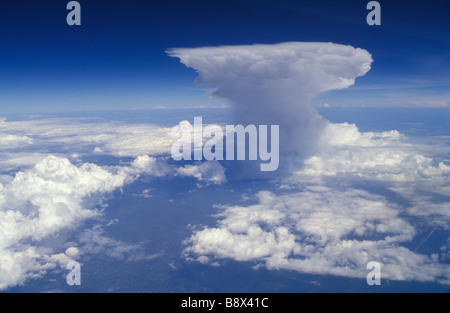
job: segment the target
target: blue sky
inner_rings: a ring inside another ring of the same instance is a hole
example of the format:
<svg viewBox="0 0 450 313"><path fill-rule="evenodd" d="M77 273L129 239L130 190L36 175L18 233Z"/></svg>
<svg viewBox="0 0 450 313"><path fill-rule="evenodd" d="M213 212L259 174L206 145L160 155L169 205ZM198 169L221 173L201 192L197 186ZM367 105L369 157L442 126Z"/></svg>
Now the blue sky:
<svg viewBox="0 0 450 313"><path fill-rule="evenodd" d="M204 96L205 89L194 85L196 73L165 54L167 48L264 43L275 43L287 41L328 41L367 49L374 58L371 71L346 90L329 92L318 97L314 105L352 106L450 106L450 93L448 73L450 66L448 1L380 1L382 26L367 26L367 1L211 1L80 1L82 26L67 26L66 21L66 1L53 1L3 1L0 5L0 33L2 44L0 55L0 107L3 112L79 111L113 109L150 109L160 106L172 108L222 104Z"/></svg>

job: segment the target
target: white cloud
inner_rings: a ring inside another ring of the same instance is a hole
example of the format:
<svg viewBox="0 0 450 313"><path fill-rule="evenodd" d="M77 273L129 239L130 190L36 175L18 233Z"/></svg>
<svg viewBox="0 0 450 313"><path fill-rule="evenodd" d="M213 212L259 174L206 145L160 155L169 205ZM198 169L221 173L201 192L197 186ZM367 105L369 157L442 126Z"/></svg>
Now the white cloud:
<svg viewBox="0 0 450 313"><path fill-rule="evenodd" d="M33 168L17 173L12 180L0 186L0 290L24 282L27 278L39 277L47 271L60 265L82 253L101 251L115 257L122 258L127 255L129 259L137 249L137 245L127 245L104 236L101 228L95 227L91 230L85 231L80 238L81 251L76 247L69 247L65 252L55 253L51 247L41 246L42 241L52 235L67 229L73 229L83 221L100 215L104 196L133 181L141 174L164 176L164 172L157 164L156 159L146 156L141 156L135 159L129 166L117 167L102 167L89 163L85 163L78 166L72 164L68 159L49 155L37 163Z"/></svg>
<svg viewBox="0 0 450 313"><path fill-rule="evenodd" d="M218 184L222 184L226 182L225 170L223 166L221 166L219 162L214 160L214 161L199 162L194 165L189 164L182 167L176 168L176 174L182 177L193 177L201 181L208 183Z"/></svg>
<svg viewBox="0 0 450 313"><path fill-rule="evenodd" d="M446 147L438 148L441 143L435 141L432 145L406 137L397 131L371 132L360 132L354 124L331 124L327 126L320 140L320 148L316 154L306 159L302 168L286 181L293 182L322 182L326 180L338 179L352 183L357 179L363 180L384 182L394 191L409 198L418 189L425 191L447 195L450 191L448 184L450 177L450 166L440 159L448 152Z"/></svg>
<svg viewBox="0 0 450 313"><path fill-rule="evenodd" d="M31 138L26 136L20 136L9 134L5 135L1 134L3 135L0 135L0 146L5 146L9 147L14 146L21 146L25 145L30 144L33 142Z"/></svg>
<svg viewBox="0 0 450 313"><path fill-rule="evenodd" d="M445 282L449 280L450 274L447 267L431 256L417 254L399 245L401 242L410 241L416 233L415 228L406 220L400 217L398 208L382 197L360 190L338 190L325 187L315 187L304 191L278 196L269 192L261 192L257 194L257 203L249 206L236 206L222 207L223 211L217 215L219 224L215 227L207 227L194 233L186 242L185 254L189 258L203 256L202 260L216 261L222 258L230 258L241 261L252 261L263 264L270 269L289 269L308 273L337 275L364 279L367 274L366 265L369 261L376 260L383 264L383 275L384 279L403 280L436 281Z"/></svg>
<svg viewBox="0 0 450 313"><path fill-rule="evenodd" d="M79 167L72 165L68 159L50 156L40 162L31 170L17 173L13 181L3 187L3 191L0 195L0 201L2 208L0 221L3 235L0 242L0 247L4 247L3 241L6 240L11 245L11 238L17 238L16 242L27 236L32 236L36 241L63 227L68 226L79 219L90 218L98 213L83 207L82 202L83 198L96 193L100 194L110 192L124 184L127 177L120 175L115 175L93 164L86 163Z"/></svg>
<svg viewBox="0 0 450 313"><path fill-rule="evenodd" d="M170 154L170 149L175 139L170 136L171 128L142 123L133 124L117 121L106 121L94 118L41 118L19 121L5 121L0 124L0 162L2 172L25 169L46 157L49 153L60 156L75 155L81 156L92 153L122 157L137 157L143 155L165 155Z"/></svg>
<svg viewBox="0 0 450 313"><path fill-rule="evenodd" d="M281 183L285 194L279 196L269 192L258 192L256 204L248 206L225 206L219 214L216 227L208 227L195 231L186 242L186 257L203 263L214 262L222 258L231 258L236 260L262 262L267 268L284 268L313 273L365 278L367 262L377 260L383 264L383 276L389 279L449 282L450 274L447 266L439 262L435 254L420 255L401 245L414 239L419 229L410 221L420 217L420 221L448 229L448 203L437 195L446 196L450 194L450 166L441 158L447 153L429 144L414 142L397 131L375 132L361 132L353 124L333 124L320 117L310 104L315 95L324 91L346 88L354 84L356 78L369 72L372 59L366 50L330 43L305 43L294 42L269 45L227 46L169 50L167 54L179 58L182 63L198 72L197 83L217 88L214 95L231 100L237 114L238 124L280 124L280 167L295 173ZM388 201L386 193L374 191L382 184L384 189L404 198L404 203ZM193 176L200 176L195 168L185 168L186 172ZM355 185L364 186L367 190L355 189ZM434 158L432 153L437 153L440 157Z"/></svg>
<svg viewBox="0 0 450 313"><path fill-rule="evenodd" d="M80 246L79 251L80 254L100 254L108 256L108 257L120 260L141 260L145 258L148 258L143 251L143 247L139 244L130 244L106 236L105 231L102 226L98 224L91 229L85 230L79 237L79 242Z"/></svg>
<svg viewBox="0 0 450 313"><path fill-rule="evenodd" d="M74 247L70 247L66 249L65 254L73 260L77 259L80 253L78 248Z"/></svg>
<svg viewBox="0 0 450 313"><path fill-rule="evenodd" d="M2 175L0 177L0 290L19 284L30 278L39 277L63 264L68 260L87 253L101 252L114 257L130 260L145 258L138 245L132 245L107 237L99 226L85 231L79 238L78 247L74 246L65 253L46 246L43 242L49 237L62 231L74 229L86 220L100 216L105 207L104 202L112 192L134 181L143 175L160 176L170 175L193 176L201 182L219 184L226 181L223 167L216 162L186 166L178 170L176 165L170 167L166 160L170 152L171 143L175 140L170 135L170 129L153 125L110 122L93 123L91 119L37 119L33 120L12 122L3 121L0 125L0 137L8 139L0 145L0 159ZM131 162L110 166L101 166L91 163L82 163L83 156L92 154L93 150L97 154L111 155L115 157L135 157ZM49 155L50 150L55 154Z"/></svg>
<svg viewBox="0 0 450 313"><path fill-rule="evenodd" d="M196 83L217 89L213 94L231 101L234 108L238 124L275 125L280 125L280 165L290 170L291 163L298 163L314 149L319 135L329 122L322 118L311 105L311 101L318 93L329 90L346 88L354 84L356 78L367 73L373 60L371 56L366 50L332 43L302 42L289 42L270 45L257 44L252 45L170 49L168 55L179 58L182 63L198 72Z"/></svg>
<svg viewBox="0 0 450 313"><path fill-rule="evenodd" d="M198 83L220 88L218 89L236 88L236 78L241 82L257 82L263 84L278 79L289 80L294 77L294 83L303 90L309 90L307 94L320 92L328 90L345 88L353 84L356 77L361 76L369 71L372 58L368 52L359 48L331 43L305 42L288 42L279 44L267 45L259 44L251 45L169 49L168 54L174 57L178 57L182 63L199 71Z"/></svg>
<svg viewBox="0 0 450 313"><path fill-rule="evenodd" d="M196 230L186 242L185 254L187 258L210 264L226 258L263 264L270 269L289 269L308 273L327 274L364 279L367 274L366 264L373 260L382 263L382 274L385 279L426 281L450 284L450 268L444 263L448 247L444 244L440 250L425 256L403 246L417 239L422 224L433 225L447 231L450 218L449 203L444 197L449 197L450 166L440 159L447 154L446 147L438 148L435 139L432 145L406 137L397 131L371 132L360 132L354 124L328 124L320 138L317 154L306 159L302 168L282 182L284 194L280 195L265 191L256 195L256 204L248 206L224 206L217 216L217 226ZM404 198L403 202L394 203L381 193L374 190L381 184L385 188ZM367 190L355 189L356 184L365 186Z"/></svg>
<svg viewBox="0 0 450 313"><path fill-rule="evenodd" d="M237 107L239 122L245 124L279 124L285 127L283 152L296 161L305 158L294 174L283 182L283 193L259 192L253 205L241 206L222 206L216 224L196 231L186 241L186 256L200 262L215 265L223 258L254 262L272 269L283 268L303 272L365 278L367 262L374 260L382 263L383 276L388 279L450 282L449 267L444 263L448 258L448 242L435 254L420 254L406 247L421 231L413 220L448 230L449 214L447 197L450 193L450 167L444 157L449 154L436 145L413 142L396 131L380 132L360 132L354 124L329 124L309 104L313 96L322 91L347 87L369 70L372 59L368 51L330 43L287 43L283 44L170 50L170 54L179 57L183 63L200 71L197 82L218 88L216 94L231 100ZM225 170L218 162L193 163L182 167L170 166L164 161L175 139L170 136L171 128L145 124L131 124L93 119L40 119L12 122L0 119L0 162L0 289L22 283L27 279L39 276L72 258L88 253L100 252L119 259L142 259L139 243L131 245L107 236L100 224L81 233L79 246L72 245L64 252L39 245L46 237L99 215L104 196L144 175L193 177L206 184L226 183ZM90 154L133 158L127 165L103 167L90 163L81 164L82 157ZM380 186L405 199L405 203L394 203L370 188ZM354 189L356 183L367 183L366 190Z"/></svg>
<svg viewBox="0 0 450 313"><path fill-rule="evenodd" d="M114 121L105 122L94 119L73 118L69 119L61 118L48 119L44 118L25 121L4 122L0 124L0 136L12 139L3 143L3 148L0 141L0 172L7 173L12 171L23 170L30 168L47 157L49 153L59 157L69 157L72 161L79 162L85 155L108 155L116 157L131 157L135 158L131 167L125 170L131 175L133 171L140 174L150 173L156 176L175 174L176 165L172 167L168 166L165 158L170 155L172 145L177 139L171 136L171 128L147 124L130 124ZM194 176L202 180L214 183L221 183L225 181L222 167L216 161L209 164L196 165L180 170L179 175L189 176L189 169L196 172ZM183 121L179 123L191 126L188 121ZM11 135L12 133L25 134L28 136ZM7 182L8 178L2 181Z"/></svg>

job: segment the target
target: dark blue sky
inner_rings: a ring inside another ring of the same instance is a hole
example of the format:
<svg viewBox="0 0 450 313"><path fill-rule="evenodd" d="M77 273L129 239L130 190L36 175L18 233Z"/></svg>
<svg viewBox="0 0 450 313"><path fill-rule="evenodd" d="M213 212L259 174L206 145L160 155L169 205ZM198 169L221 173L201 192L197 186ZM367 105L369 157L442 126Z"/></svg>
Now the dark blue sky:
<svg viewBox="0 0 450 313"><path fill-rule="evenodd" d="M338 1L237 0L181 1L165 0L161 1L81 0L81 26L67 26L66 0L37 1L0 1L0 113L153 108L157 106L176 107L188 107L204 105L213 101L204 96L205 90L194 85L195 73L164 53L167 48L262 43L275 43L287 41L330 41L367 49L374 57L371 72L358 79L356 85L344 91L332 92L319 96L315 104L328 103L333 106L350 105L405 106L450 106L450 54L449 23L450 1L381 1L381 26L369 26L366 22L368 0Z"/></svg>

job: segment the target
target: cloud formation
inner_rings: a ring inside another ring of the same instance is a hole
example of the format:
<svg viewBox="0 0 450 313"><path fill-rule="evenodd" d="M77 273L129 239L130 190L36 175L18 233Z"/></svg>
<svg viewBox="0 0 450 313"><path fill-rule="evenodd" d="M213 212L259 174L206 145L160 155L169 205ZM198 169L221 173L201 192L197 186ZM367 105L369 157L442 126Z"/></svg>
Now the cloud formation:
<svg viewBox="0 0 450 313"><path fill-rule="evenodd" d="M53 261L62 259L57 255L53 255L39 246L39 242L51 235L65 229L72 229L84 220L98 216L101 212L96 207L102 203L102 195L108 194L133 180L132 176L128 175L123 171L111 172L94 164L86 163L79 166L73 165L68 159L54 156L49 156L36 164L32 169L17 173L12 181L4 185L0 183L0 289L20 283L30 277L38 276L55 265Z"/></svg>
<svg viewBox="0 0 450 313"><path fill-rule="evenodd" d="M383 132L360 132L354 124L332 124L321 118L310 105L311 99L319 92L347 87L369 70L372 60L368 51L330 43L287 43L283 44L170 50L169 54L180 58L183 63L199 72L198 83L217 88L215 95L231 100L235 107L239 124L280 124L284 161L292 171L283 180L278 190L262 191L253 196L253 205L220 205L216 224L195 231L185 240L185 258L216 265L223 259L254 262L255 266L264 266L270 269L288 269L305 273L327 274L364 279L367 272L366 263L373 260L382 263L383 277L387 279L429 281L449 284L448 239L435 253L421 254L419 248L433 233L424 238L416 248L411 248L411 243L417 240L421 224L447 231L449 222L450 167L448 163L448 148L439 148L439 144L418 143L394 130ZM106 198L114 191L136 180L140 175L193 177L201 184L226 184L225 168L218 162L200 162L173 166L164 161L175 139L170 136L171 128L153 125L83 119L36 119L12 122L1 119L0 127L0 289L19 284L30 278L37 277L84 254L100 252L119 259L147 259L158 256L144 256L139 244L130 244L108 237L100 224L81 233L78 242L59 250L42 244L51 235L75 227L84 221L100 215ZM129 157L128 162L107 166L82 162L83 156ZM402 200L392 201L392 194ZM150 188L141 193L147 197Z"/></svg>
<svg viewBox="0 0 450 313"><path fill-rule="evenodd" d="M230 100L234 107L238 124L271 125L280 125L280 165L287 167L293 162L299 162L316 148L317 140L323 130L328 124L311 105L311 101L318 93L330 90L346 88L354 84L356 77L364 75L370 70L371 56L366 50L332 43L289 42L271 45L252 45L191 48L180 48L167 50L170 56L179 58L182 63L198 72L197 84L216 88L213 95Z"/></svg>
<svg viewBox="0 0 450 313"><path fill-rule="evenodd" d="M176 170L176 174L182 177L193 177L202 182L203 181L209 184L222 184L226 182L225 170L218 161L210 161L208 162L200 162L196 164L189 164L182 167L178 167Z"/></svg>
<svg viewBox="0 0 450 313"><path fill-rule="evenodd" d="M145 258L138 244L131 245L106 237L102 228L98 225L90 230L85 230L79 239L78 246L70 247L64 252L56 253L55 249L42 243L53 235L77 228L83 221L101 216L104 203L112 192L134 181L141 175L163 176L170 173L166 164L158 162L154 157L140 156L128 165L123 166L103 167L90 163L74 165L66 158L50 155L41 160L33 167L15 174L12 180L4 184L0 183L0 290L22 283L27 279L40 276L60 265L64 267L71 258L81 254L102 252L112 257L134 259Z"/></svg>
<svg viewBox="0 0 450 313"><path fill-rule="evenodd" d="M386 279L450 282L449 268L438 254L422 255L403 246L417 237L418 229L411 219L419 217L423 223L447 230L449 219L448 207L449 165L430 156L430 145L411 141L396 130L381 132L360 132L354 124L333 124L322 118L310 105L312 99L320 92L348 87L354 84L357 77L367 73L373 60L366 50L330 43L304 43L292 42L273 45L261 45L206 47L190 49L170 49L168 55L179 58L182 63L198 72L197 84L216 88L214 95L228 99L234 106L238 122L244 124L280 124L280 163L292 171L284 180L280 195L267 191L259 192L255 197L255 204L248 206L223 206L217 216L217 225L197 230L186 241L185 256L200 262L216 264L217 260L229 258L240 261L252 261L270 268L285 268L302 272L364 278L367 273L366 264L374 259L383 264L383 275ZM387 190L404 200L395 202L388 200ZM439 159L445 154L441 149Z"/></svg>
<svg viewBox="0 0 450 313"><path fill-rule="evenodd" d="M415 253L399 244L413 240L416 233L414 226L400 216L400 210L384 198L361 190L340 190L324 187L311 187L304 191L279 196L267 191L256 194L256 204L248 206L225 206L217 216L218 220L216 227L207 227L194 233L186 242L185 256L201 262L216 262L228 258L240 261L250 261L271 269L288 269L306 273L325 274L364 279L367 274L366 263L375 260L382 263L383 279L430 281L450 284L450 272L448 266L440 262L438 254L426 255Z"/></svg>
<svg viewBox="0 0 450 313"><path fill-rule="evenodd" d="M169 154L174 139L169 135L172 128L143 123L128 123L121 121L107 121L97 118L34 118L29 120L13 121L4 120L0 125L0 163L2 172L19 170L30 167L51 154L68 157L75 161L85 155L106 155L118 157L137 157L143 155L151 155L156 156Z"/></svg>
<svg viewBox="0 0 450 313"><path fill-rule="evenodd" d="M447 263L448 247L445 243L439 250L427 255L415 252L432 234L428 235L414 250L406 246L416 240L424 224L447 232L450 219L448 196L450 183L449 166L428 156L432 149L436 155L440 153L428 145L416 143L396 131L376 132L360 132L354 124L328 124L320 138L321 148L317 153L306 160L304 167L285 180L278 194L267 191L259 192L255 197L254 204L247 206L219 206L221 212L216 215L218 225L197 230L186 241L185 257L204 263L230 258L240 261L251 261L271 269L290 269L305 273L326 274L364 279L367 274L366 263L375 260L382 264L383 279L424 281L450 284L450 268ZM387 190L401 197L402 201L391 201L386 195ZM381 182L385 192L377 191ZM441 156L446 154L445 146L440 152Z"/></svg>
<svg viewBox="0 0 450 313"><path fill-rule="evenodd" d="M5 139L0 144L0 267L0 290L23 283L28 279L40 277L50 270L64 269L69 260L90 253L100 253L120 259L135 260L148 258L137 243L130 244L108 237L100 224L83 231L73 246L61 248L47 245L46 241L54 235L69 232L79 227L86 220L100 217L112 192L132 183L144 175L157 177L166 176L192 176L201 183L218 184L225 182L224 168L217 162L195 164L182 167L168 165L166 159L174 139L170 135L170 128L155 125L118 123L114 121L94 123L91 119L37 118L29 120L9 122L3 119L0 125L0 138ZM83 157L97 155L133 158L128 162L122 162L118 165L99 165L89 162L82 162Z"/></svg>

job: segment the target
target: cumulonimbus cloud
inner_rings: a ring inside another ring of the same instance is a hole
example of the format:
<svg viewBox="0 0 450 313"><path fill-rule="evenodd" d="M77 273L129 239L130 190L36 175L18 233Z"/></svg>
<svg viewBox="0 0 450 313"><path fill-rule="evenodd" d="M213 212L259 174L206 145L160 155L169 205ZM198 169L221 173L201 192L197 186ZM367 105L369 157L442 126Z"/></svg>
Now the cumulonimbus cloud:
<svg viewBox="0 0 450 313"><path fill-rule="evenodd" d="M297 42L288 42L279 44L267 45L259 44L251 45L190 48L177 48L166 51L170 56L179 58L182 63L198 72L197 84L216 88L213 94L231 101L234 105L237 120L239 124L272 125L280 125L280 166L289 167L291 162L300 161L315 149L319 136L328 123L311 105L311 101L318 93L330 90L346 88L354 84L356 78L365 74L370 70L372 57L366 50L346 45L331 43Z"/></svg>

